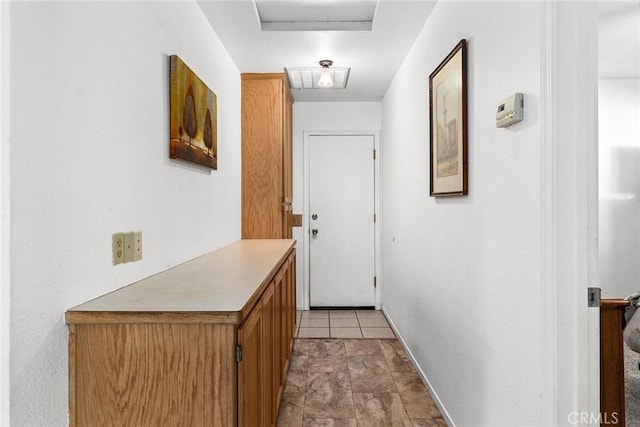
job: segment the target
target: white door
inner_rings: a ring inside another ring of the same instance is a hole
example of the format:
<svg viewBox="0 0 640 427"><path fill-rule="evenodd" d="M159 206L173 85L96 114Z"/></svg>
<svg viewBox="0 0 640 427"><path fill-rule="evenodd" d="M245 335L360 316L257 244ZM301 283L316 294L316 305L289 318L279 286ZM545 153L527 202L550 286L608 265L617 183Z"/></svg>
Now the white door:
<svg viewBox="0 0 640 427"><path fill-rule="evenodd" d="M374 217L375 210L374 165L374 135L311 135L309 139L309 223L310 307L373 307L375 303L375 240Z"/></svg>

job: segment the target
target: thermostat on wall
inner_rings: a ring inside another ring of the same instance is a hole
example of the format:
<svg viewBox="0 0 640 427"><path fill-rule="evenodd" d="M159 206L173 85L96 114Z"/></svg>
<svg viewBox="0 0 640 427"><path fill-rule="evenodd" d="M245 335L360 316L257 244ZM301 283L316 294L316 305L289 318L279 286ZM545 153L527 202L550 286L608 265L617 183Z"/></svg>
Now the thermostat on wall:
<svg viewBox="0 0 640 427"><path fill-rule="evenodd" d="M498 105L496 116L496 126L499 128L507 127L523 120L523 93L516 93L505 99L502 103Z"/></svg>

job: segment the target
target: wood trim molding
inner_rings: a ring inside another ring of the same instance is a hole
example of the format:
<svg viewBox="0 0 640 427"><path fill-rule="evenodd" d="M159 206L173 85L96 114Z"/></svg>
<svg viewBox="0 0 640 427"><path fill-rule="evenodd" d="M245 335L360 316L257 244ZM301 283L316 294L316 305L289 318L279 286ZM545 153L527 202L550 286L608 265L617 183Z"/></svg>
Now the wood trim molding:
<svg viewBox="0 0 640 427"><path fill-rule="evenodd" d="M188 324L192 323L201 324L239 324L243 319L240 312L134 312L106 312L84 311L68 311L65 315L67 324L112 324L116 323L147 324Z"/></svg>
<svg viewBox="0 0 640 427"><path fill-rule="evenodd" d="M286 73L241 73L241 78L244 80L266 80L279 79L288 84L288 80L286 77Z"/></svg>

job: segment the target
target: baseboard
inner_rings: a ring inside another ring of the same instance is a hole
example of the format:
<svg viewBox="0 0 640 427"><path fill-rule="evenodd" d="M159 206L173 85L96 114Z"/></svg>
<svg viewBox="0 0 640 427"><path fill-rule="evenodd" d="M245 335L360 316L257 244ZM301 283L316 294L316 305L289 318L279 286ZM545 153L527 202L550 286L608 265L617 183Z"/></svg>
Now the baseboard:
<svg viewBox="0 0 640 427"><path fill-rule="evenodd" d="M448 426L455 427L455 425L446 409L439 398L436 392L431 385L426 375L418 363L396 326L384 307L380 308L391 327L415 368L418 374L431 396L434 402L442 415Z"/></svg>

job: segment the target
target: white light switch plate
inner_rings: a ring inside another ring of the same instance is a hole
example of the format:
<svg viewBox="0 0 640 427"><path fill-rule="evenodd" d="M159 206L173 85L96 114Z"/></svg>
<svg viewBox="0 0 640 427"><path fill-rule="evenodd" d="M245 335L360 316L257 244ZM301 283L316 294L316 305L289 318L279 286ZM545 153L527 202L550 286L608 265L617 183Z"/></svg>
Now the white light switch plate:
<svg viewBox="0 0 640 427"><path fill-rule="evenodd" d="M134 232L124 233L124 263L134 261Z"/></svg>
<svg viewBox="0 0 640 427"><path fill-rule="evenodd" d="M134 252L133 255L133 259L134 261L138 261L142 259L142 232L140 231L134 233L134 239L133 248Z"/></svg>

